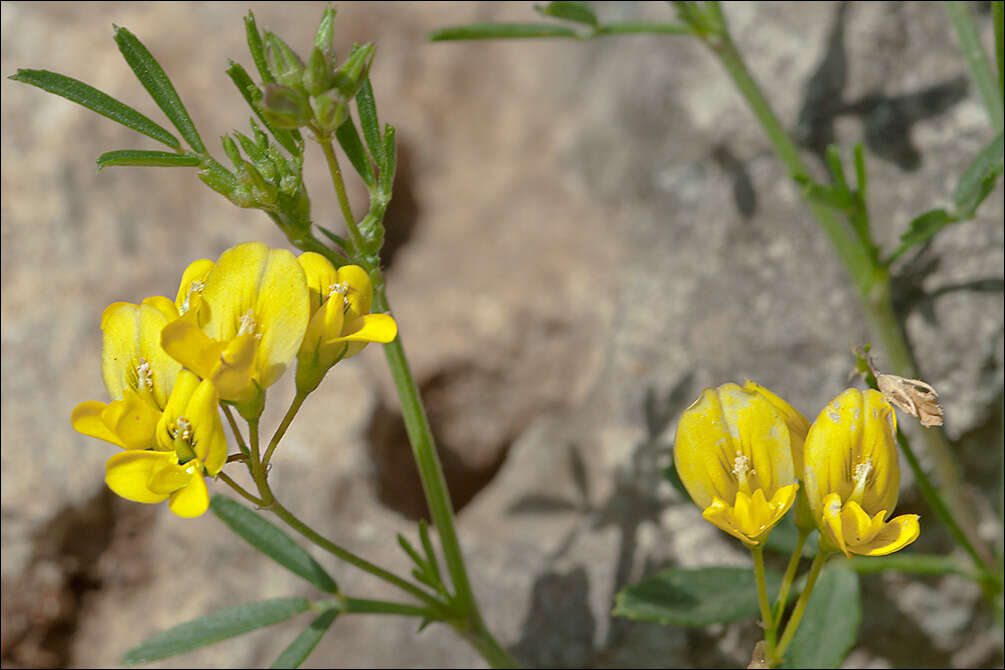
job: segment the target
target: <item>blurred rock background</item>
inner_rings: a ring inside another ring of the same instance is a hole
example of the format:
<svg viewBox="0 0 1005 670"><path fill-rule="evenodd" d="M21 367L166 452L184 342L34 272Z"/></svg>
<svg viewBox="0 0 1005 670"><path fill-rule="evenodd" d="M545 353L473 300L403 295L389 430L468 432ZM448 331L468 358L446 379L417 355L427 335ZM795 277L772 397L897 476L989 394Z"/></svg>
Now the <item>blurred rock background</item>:
<svg viewBox="0 0 1005 670"><path fill-rule="evenodd" d="M380 114L398 127L402 155L395 200L389 213L389 294L443 451L474 584L490 626L524 664L554 668L746 665L758 629L751 623L691 631L611 620L612 594L657 567L747 562L743 548L706 523L662 481L677 414L706 386L752 377L812 416L845 386L853 348L868 340L861 311L843 270L724 73L699 44L679 37L635 36L586 42L540 41L428 44L424 36L433 28L485 20L535 21L531 3L344 3L337 6L336 48L374 40L379 50L372 75ZM60 98L2 79L2 650L4 667L115 666L125 650L157 631L216 609L269 597L312 594L304 584L224 531L212 514L193 521L118 499L102 483L103 462L115 449L72 431L68 414L79 401L106 398L100 379L100 313L109 302L173 293L184 265L250 239L286 243L263 214L237 209L202 185L188 169L94 169L94 159L107 149L153 147L151 141ZM778 112L813 154L830 141L866 141L875 233L890 250L913 215L947 203L957 177L991 133L941 6L909 3L757 3L726 6L733 33ZM2 73L37 67L76 76L162 120L114 46L111 23L130 28L163 64L216 156L219 135L247 126L248 111L223 72L229 56L250 67L241 19L250 6L260 23L306 53L324 5L315 3L3 3ZM899 264L898 300L927 381L940 390L986 538L998 543L1001 458L1003 209L1000 185L975 220L946 230L923 254ZM424 506L381 351L375 346L337 369L305 406L275 458L274 488L290 508L346 546L402 573L408 569L394 533L412 537ZM1002 666L1001 637L973 584L955 577L912 579L892 574L866 577L863 635L846 663L871 667ZM308 661L309 667L466 667L481 660L448 630L435 626L415 636L415 621L359 616L341 618ZM306 623L303 617L155 667L268 665ZM922 550L944 552L953 547L907 478L899 510L923 513ZM339 227L319 154L311 153L307 168L317 222ZM388 588L315 552L346 592L359 597L394 596ZM664 3L597 3L603 18L671 18ZM289 378L272 389L265 426L276 424L292 394ZM990 17L976 14L990 45Z"/></svg>

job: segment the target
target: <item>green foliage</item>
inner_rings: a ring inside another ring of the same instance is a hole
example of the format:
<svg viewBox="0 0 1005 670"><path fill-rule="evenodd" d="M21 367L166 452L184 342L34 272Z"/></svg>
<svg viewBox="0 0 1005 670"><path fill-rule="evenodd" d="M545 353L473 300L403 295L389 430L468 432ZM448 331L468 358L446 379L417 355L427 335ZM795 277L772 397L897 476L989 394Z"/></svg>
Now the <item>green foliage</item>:
<svg viewBox="0 0 1005 670"><path fill-rule="evenodd" d="M535 10L545 16L586 24L595 28L599 25L597 17L587 2L559 1L554 1L543 7L539 6L535 6Z"/></svg>
<svg viewBox="0 0 1005 670"><path fill-rule="evenodd" d="M117 150L102 154L97 160L99 170L112 166L178 167L195 167L202 165L203 159L192 153L177 153L143 150Z"/></svg>
<svg viewBox="0 0 1005 670"><path fill-rule="evenodd" d="M835 561L825 566L812 592L797 631L786 653L783 668L837 668L857 639L862 618L862 610L858 574L844 561Z"/></svg>
<svg viewBox="0 0 1005 670"><path fill-rule="evenodd" d="M558 37L578 39L580 34L570 28L554 24L538 23L476 23L468 25L444 28L433 31L429 34L430 41L478 40L493 39L552 38Z"/></svg>
<svg viewBox="0 0 1005 670"><path fill-rule="evenodd" d="M752 569L716 566L696 569L670 569L664 570L622 590L617 596L613 614L635 620L694 627L755 617L760 614L754 574ZM776 572L766 571L767 593L777 593L782 577Z"/></svg>
<svg viewBox="0 0 1005 670"><path fill-rule="evenodd" d="M311 583L319 589L331 593L338 593L338 588L335 582L321 566L302 548L283 531L260 515L246 508L242 505L224 496L218 494L213 496L210 508L227 526L257 549L284 567Z"/></svg>
<svg viewBox="0 0 1005 670"><path fill-rule="evenodd" d="M339 613L338 609L328 609L321 614L284 649L271 666L271 668L297 668L309 655L334 622Z"/></svg>
<svg viewBox="0 0 1005 670"><path fill-rule="evenodd" d="M170 132L135 109L80 81L67 76L44 70L20 69L10 79L32 85L77 103L101 115L176 149L181 149L180 141Z"/></svg>
<svg viewBox="0 0 1005 670"><path fill-rule="evenodd" d="M161 66L140 41L128 29L115 27L115 40L121 52L134 73L157 104L194 151L205 155L206 150L190 116L181 101L175 89Z"/></svg>
<svg viewBox="0 0 1005 670"><path fill-rule="evenodd" d="M310 602L303 598L280 598L244 604L212 613L164 631L152 637L128 651L121 661L126 665L137 665L189 652L208 645L286 620L309 609Z"/></svg>

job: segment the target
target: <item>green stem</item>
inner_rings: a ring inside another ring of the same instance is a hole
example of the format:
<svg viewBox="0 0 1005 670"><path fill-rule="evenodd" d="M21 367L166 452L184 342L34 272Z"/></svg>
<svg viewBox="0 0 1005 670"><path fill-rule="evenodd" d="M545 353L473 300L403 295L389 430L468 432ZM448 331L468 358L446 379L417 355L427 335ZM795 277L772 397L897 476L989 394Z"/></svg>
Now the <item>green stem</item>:
<svg viewBox="0 0 1005 670"><path fill-rule="evenodd" d="M457 632L476 648L493 667L515 667L515 662L493 637L486 627L470 584L462 551L455 527L452 504L430 426L414 379L409 367L400 336L383 347L401 404L403 417L433 523L439 532L444 559L454 590L453 605L462 618L451 622ZM363 237L352 215L341 173L330 137L318 136L327 162L334 189L356 253L354 261L361 264L369 273L373 286L373 312L389 312L390 308L386 297L384 279L379 267L370 257Z"/></svg>
<svg viewBox="0 0 1005 670"><path fill-rule="evenodd" d="M298 391L292 403L272 438L263 457L262 463L262 467L267 470L273 453L289 427L306 398L309 393L302 393Z"/></svg>
<svg viewBox="0 0 1005 670"><path fill-rule="evenodd" d="M1002 132L1005 126L1002 97L990 63L982 44L971 12L966 2L955 1L943 3L946 12L957 34L963 54L967 62L976 85L981 95L992 125L996 133Z"/></svg>
<svg viewBox="0 0 1005 670"><path fill-rule="evenodd" d="M780 623L787 603L792 584L802 556L802 550L807 539L811 531L807 532L800 529L796 546L791 556L778 593L773 619L773 626L777 627Z"/></svg>
<svg viewBox="0 0 1005 670"><path fill-rule="evenodd" d="M386 614L419 617L426 619L441 619L443 615L442 611L428 607L377 600L342 597L338 599L339 603L338 608L341 612L359 614Z"/></svg>
<svg viewBox="0 0 1005 670"><path fill-rule="evenodd" d="M340 208L352 241L356 255L360 256L364 255L366 248L365 241L354 218L346 192L340 166L336 156L330 136L323 136L317 135L317 139L325 156L332 182Z"/></svg>
<svg viewBox="0 0 1005 670"><path fill-rule="evenodd" d="M791 642L794 636L807 605L813 589L821 570L829 555L822 551L817 553L810 570L806 583L787 624L782 637L773 655L767 656L770 666L773 667L781 661L787 648Z"/></svg>
<svg viewBox="0 0 1005 670"><path fill-rule="evenodd" d="M771 609L767 594L763 553L763 548L760 544L749 548L753 557L758 599L761 613L765 647L764 652L765 658L773 658L777 632L777 623Z"/></svg>
<svg viewBox="0 0 1005 670"><path fill-rule="evenodd" d="M917 377L917 367L893 308L888 274L871 255L867 240L859 240L833 210L811 200L805 201L833 245L856 285L872 328L882 341L895 373L907 377ZM727 24L718 3L711 2L707 5L718 27L717 32L703 36L704 41L718 57L757 118L781 161L792 175L810 175L796 146L776 116L747 68L729 33ZM963 519L968 528L970 541L985 556L991 555L979 540L972 522L978 518L963 494L963 485L955 458L941 430L925 430L926 446L932 458L936 474L957 519Z"/></svg>
<svg viewBox="0 0 1005 670"><path fill-rule="evenodd" d="M233 415L231 408L226 404L221 402L220 405L227 419L239 448L244 455L249 455L250 453L247 445Z"/></svg>
<svg viewBox="0 0 1005 670"><path fill-rule="evenodd" d="M217 477L232 488L236 492L254 505L260 507L264 504L262 500L249 492L229 476L226 473L220 472Z"/></svg>
<svg viewBox="0 0 1005 670"><path fill-rule="evenodd" d="M661 24L641 22L621 22L617 23L604 24L598 27L592 37L607 35L628 34L690 34L693 32L688 26L681 24Z"/></svg>

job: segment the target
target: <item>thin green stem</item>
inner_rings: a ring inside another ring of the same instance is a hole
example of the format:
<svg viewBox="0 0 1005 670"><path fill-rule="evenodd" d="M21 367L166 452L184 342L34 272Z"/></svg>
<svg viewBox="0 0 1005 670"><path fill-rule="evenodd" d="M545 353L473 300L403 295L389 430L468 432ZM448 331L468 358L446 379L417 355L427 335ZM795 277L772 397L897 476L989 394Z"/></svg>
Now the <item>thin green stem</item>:
<svg viewBox="0 0 1005 670"><path fill-rule="evenodd" d="M363 599L348 597L340 597L338 608L343 612L361 614L386 614L418 617L426 619L439 619L443 618L443 612L438 609L410 604L389 602L380 600Z"/></svg>
<svg viewBox="0 0 1005 670"><path fill-rule="evenodd" d="M260 454L259 418L248 419L249 429L250 448L249 461L249 469L259 491L262 501L262 507L268 507L274 503L275 499L267 483L267 473L262 466Z"/></svg>
<svg viewBox="0 0 1005 670"><path fill-rule="evenodd" d="M289 427L306 398L309 393L302 393L298 391L283 419L270 441L262 460L262 465L263 469L267 470L273 453Z"/></svg>
<svg viewBox="0 0 1005 670"><path fill-rule="evenodd" d="M763 549L761 545L749 547L753 557L758 599L761 612L762 624L764 631L764 652L765 658L771 658L774 654L777 631L777 623L771 609L767 594L763 553Z"/></svg>
<svg viewBox="0 0 1005 670"><path fill-rule="evenodd" d="M773 667L778 664L784 656L786 650L793 638L803 615L820 572L830 554L820 551L816 556L811 567L806 583L787 624L781 639L773 655L767 656L770 666Z"/></svg>
<svg viewBox="0 0 1005 670"><path fill-rule="evenodd" d="M227 419L239 448L243 454L248 455L250 454L249 449L237 424L230 406L224 403L219 403Z"/></svg>
<svg viewBox="0 0 1005 670"><path fill-rule="evenodd" d="M973 16L967 3L961 1L943 2L946 12L957 34L963 54L968 64L971 74L980 93L992 125L996 133L1002 132L1005 125L1002 96L989 60L980 40Z"/></svg>
<svg viewBox="0 0 1005 670"><path fill-rule="evenodd" d="M607 35L626 34L691 34L692 30L688 26L681 24L661 24L641 22L621 22L617 23L604 24L598 27L591 37Z"/></svg>
<svg viewBox="0 0 1005 670"><path fill-rule="evenodd" d="M802 557L802 551L808 537L812 531L805 531L800 528L796 546L791 556L780 587L775 607L773 618L773 626L777 627L780 623L784 612L799 563Z"/></svg>
<svg viewBox="0 0 1005 670"><path fill-rule="evenodd" d="M226 473L220 472L217 477L232 488L236 492L254 505L259 507L264 504L262 500L249 492L229 476Z"/></svg>
<svg viewBox="0 0 1005 670"><path fill-rule="evenodd" d="M330 136L316 136L324 154L338 202L357 256L362 256L366 248L365 241L354 218L346 192L341 170Z"/></svg>

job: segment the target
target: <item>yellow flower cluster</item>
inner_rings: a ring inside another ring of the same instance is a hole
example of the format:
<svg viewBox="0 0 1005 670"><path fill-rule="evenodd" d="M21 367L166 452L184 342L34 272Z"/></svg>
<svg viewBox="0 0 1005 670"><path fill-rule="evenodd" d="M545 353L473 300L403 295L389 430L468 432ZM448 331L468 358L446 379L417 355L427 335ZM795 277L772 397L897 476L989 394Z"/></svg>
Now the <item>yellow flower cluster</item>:
<svg viewBox="0 0 1005 670"><path fill-rule="evenodd" d="M369 313L373 290L366 272L356 265L335 269L323 256L308 252L298 258L288 251L252 242L227 249L216 262L202 258L186 268L175 301L162 296L147 298L139 305L121 302L110 305L102 315L103 347L102 374L111 402L85 401L73 410L71 420L75 429L123 448L106 462L106 483L118 495L137 502L156 503L167 500L171 511L182 517L197 517L207 510L210 500L204 476L217 477L227 459L227 444L219 414L220 401L235 405L242 414L260 412L266 388L277 381L295 357L298 361L298 387L305 393L315 388L332 365L359 352L369 342L390 342L397 334L395 321L389 315Z"/></svg>
<svg viewBox="0 0 1005 670"><path fill-rule="evenodd" d="M828 404L812 424L785 401L767 389L748 381L743 387L730 383L704 391L695 403L684 412L678 424L674 453L675 467L687 491L702 511L705 519L752 547L759 545L796 502L801 481L809 518L820 532L822 550L876 556L896 552L914 541L919 535L918 515L908 514L887 521L896 504L899 490L899 465L895 441L896 421L892 407L878 391L847 389Z"/></svg>

